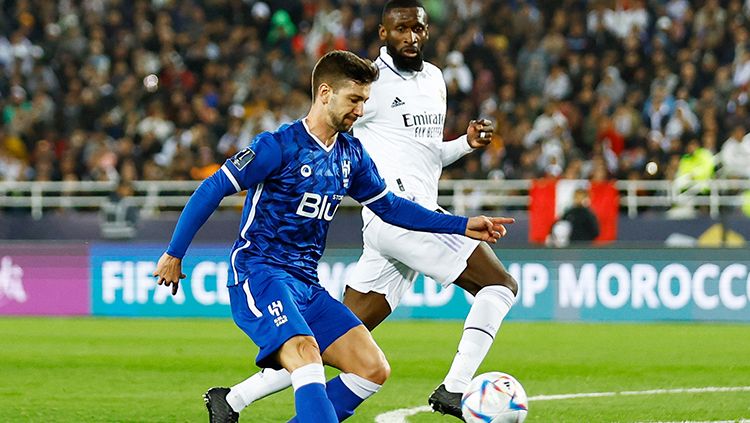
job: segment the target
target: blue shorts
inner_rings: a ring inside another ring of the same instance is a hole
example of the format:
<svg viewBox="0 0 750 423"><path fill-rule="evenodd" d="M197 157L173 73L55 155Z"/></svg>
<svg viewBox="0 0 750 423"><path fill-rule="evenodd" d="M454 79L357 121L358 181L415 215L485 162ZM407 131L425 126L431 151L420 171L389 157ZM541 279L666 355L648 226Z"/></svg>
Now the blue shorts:
<svg viewBox="0 0 750 423"><path fill-rule="evenodd" d="M351 329L363 323L345 306L334 298L321 286L303 282L278 267L259 264L254 264L248 272L249 278L238 285L229 286L231 308L234 321L252 340L260 349L255 362L261 368L281 369L280 365L272 355L289 339L298 335L314 336L322 354L332 343Z"/></svg>

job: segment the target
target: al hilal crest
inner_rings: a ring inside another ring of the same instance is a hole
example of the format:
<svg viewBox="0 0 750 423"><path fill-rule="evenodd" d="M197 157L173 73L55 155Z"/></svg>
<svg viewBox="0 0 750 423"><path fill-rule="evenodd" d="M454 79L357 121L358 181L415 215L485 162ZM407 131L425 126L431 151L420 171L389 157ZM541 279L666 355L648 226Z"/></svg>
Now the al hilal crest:
<svg viewBox="0 0 750 423"><path fill-rule="evenodd" d="M351 170L351 165L349 160L347 159L346 159L342 161L342 165L343 183L344 188L348 188L349 186L349 177Z"/></svg>

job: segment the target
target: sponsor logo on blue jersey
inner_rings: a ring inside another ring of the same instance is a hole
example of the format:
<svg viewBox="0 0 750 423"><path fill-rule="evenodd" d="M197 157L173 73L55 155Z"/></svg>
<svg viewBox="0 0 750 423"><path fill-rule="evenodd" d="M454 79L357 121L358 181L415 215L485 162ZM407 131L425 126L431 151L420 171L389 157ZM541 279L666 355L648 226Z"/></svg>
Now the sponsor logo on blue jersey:
<svg viewBox="0 0 750 423"><path fill-rule="evenodd" d="M341 200L343 199L343 195L324 195L306 192L303 196L296 211L297 215L310 218L321 219L328 221L332 220L339 205ZM333 204L335 200L335 205Z"/></svg>

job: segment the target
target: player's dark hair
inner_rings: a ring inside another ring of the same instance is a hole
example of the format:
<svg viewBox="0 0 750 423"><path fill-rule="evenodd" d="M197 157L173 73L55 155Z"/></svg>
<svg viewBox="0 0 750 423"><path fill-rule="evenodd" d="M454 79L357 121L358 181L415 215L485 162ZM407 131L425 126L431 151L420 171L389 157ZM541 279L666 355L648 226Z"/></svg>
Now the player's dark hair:
<svg viewBox="0 0 750 423"><path fill-rule="evenodd" d="M340 50L335 50L325 54L316 64L312 76L312 82L313 100L315 100L318 88L322 82L334 87L346 81L352 81L358 84L369 84L378 79L379 71L376 65L370 60L361 58L352 52Z"/></svg>
<svg viewBox="0 0 750 423"><path fill-rule="evenodd" d="M388 0L384 7L381 18L381 22L385 21L385 17L390 10L398 8L424 8L422 2L418 0Z"/></svg>

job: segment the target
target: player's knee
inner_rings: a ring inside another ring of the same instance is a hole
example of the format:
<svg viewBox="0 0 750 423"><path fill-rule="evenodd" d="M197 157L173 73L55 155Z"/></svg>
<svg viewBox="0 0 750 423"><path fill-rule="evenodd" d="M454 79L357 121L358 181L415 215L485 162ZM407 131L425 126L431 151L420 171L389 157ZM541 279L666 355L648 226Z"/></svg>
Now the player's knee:
<svg viewBox="0 0 750 423"><path fill-rule="evenodd" d="M383 385L389 377L391 370L390 366L388 362L385 358L381 356L377 361L375 366L371 367L366 378L372 382L377 383L375 384Z"/></svg>
<svg viewBox="0 0 750 423"><path fill-rule="evenodd" d="M470 292L475 296L483 288L489 286L503 286L507 288L516 296L518 292L518 284L516 280L504 269L495 273L491 276L487 277L484 282L479 284L476 288L476 292Z"/></svg>
<svg viewBox="0 0 750 423"><path fill-rule="evenodd" d="M319 361L321 355L319 347L317 343L314 339L305 337L302 341L297 344L296 349L299 357L313 361Z"/></svg>
<svg viewBox="0 0 750 423"><path fill-rule="evenodd" d="M282 363L288 370L312 363L322 363L319 346L314 338L306 336L299 336L290 339L282 349L280 359Z"/></svg>
<svg viewBox="0 0 750 423"><path fill-rule="evenodd" d="M362 359L363 360L356 372L361 377L379 385L383 385L390 375L391 369L389 364L382 352L378 350L377 354L370 354Z"/></svg>
<svg viewBox="0 0 750 423"><path fill-rule="evenodd" d="M507 271L503 271L499 279L499 283L497 284L504 286L513 292L514 295L517 295L518 291L518 284L516 280Z"/></svg>

